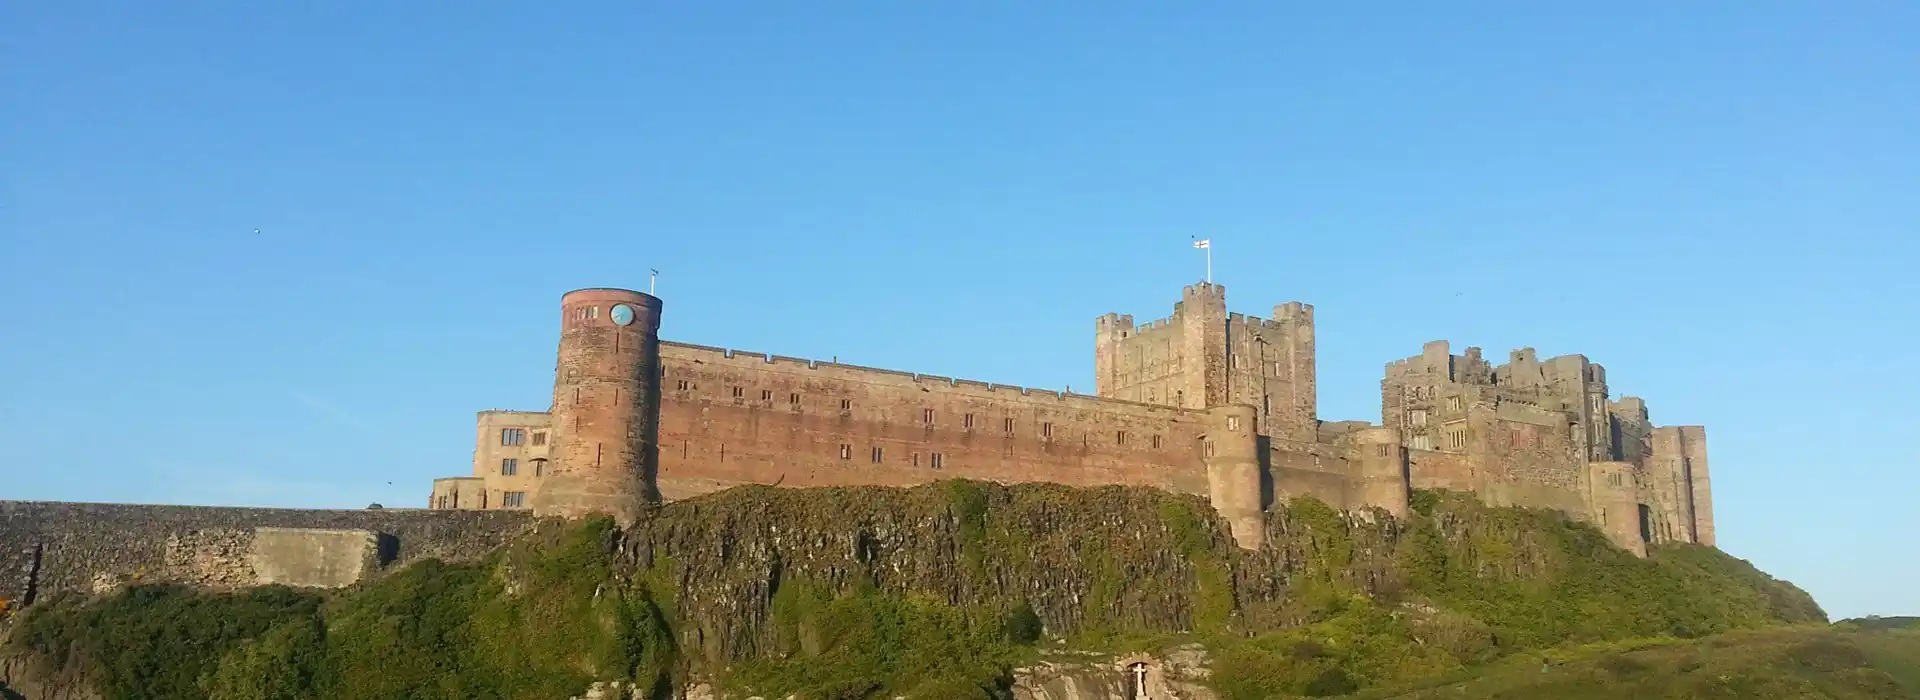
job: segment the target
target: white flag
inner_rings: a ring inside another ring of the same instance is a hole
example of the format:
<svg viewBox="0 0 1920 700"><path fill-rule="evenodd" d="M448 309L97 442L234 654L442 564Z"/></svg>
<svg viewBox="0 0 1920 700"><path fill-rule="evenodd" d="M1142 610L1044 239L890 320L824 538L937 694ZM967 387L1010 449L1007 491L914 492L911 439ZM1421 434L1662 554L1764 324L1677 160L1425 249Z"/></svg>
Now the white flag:
<svg viewBox="0 0 1920 700"><path fill-rule="evenodd" d="M1200 249L1210 248L1210 239L1201 239L1193 242L1193 247Z"/></svg>

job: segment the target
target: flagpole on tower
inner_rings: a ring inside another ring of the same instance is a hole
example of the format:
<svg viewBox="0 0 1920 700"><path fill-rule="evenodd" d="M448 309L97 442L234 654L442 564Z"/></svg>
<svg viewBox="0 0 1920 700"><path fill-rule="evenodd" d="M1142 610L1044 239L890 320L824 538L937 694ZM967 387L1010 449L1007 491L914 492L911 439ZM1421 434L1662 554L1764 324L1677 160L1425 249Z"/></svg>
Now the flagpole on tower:
<svg viewBox="0 0 1920 700"><path fill-rule="evenodd" d="M655 293L656 283L658 274L659 274L657 269L650 269L649 282L649 290L648 294L652 297Z"/></svg>
<svg viewBox="0 0 1920 700"><path fill-rule="evenodd" d="M1210 239L1198 239L1193 241L1193 247L1205 250L1206 268L1206 275L1205 280L1207 284L1211 285L1211 254Z"/></svg>

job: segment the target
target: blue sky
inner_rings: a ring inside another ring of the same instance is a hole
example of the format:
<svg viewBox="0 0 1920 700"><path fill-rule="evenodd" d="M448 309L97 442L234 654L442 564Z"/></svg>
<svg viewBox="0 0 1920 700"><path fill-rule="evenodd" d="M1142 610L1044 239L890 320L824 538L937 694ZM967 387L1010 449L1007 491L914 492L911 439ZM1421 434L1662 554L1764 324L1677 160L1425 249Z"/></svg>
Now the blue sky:
<svg viewBox="0 0 1920 700"><path fill-rule="evenodd" d="M1529 3L1216 3L722 3L453 3L15 2L0 25L0 299L0 439L12 447L2 498L321 506L424 505L430 478L469 471L474 410L548 406L559 294L576 286L643 286L660 268L666 338L1035 386L1090 390L1093 318L1111 310L1156 319L1203 270L1189 236L1213 238L1215 274L1236 310L1261 315L1288 299L1317 305L1322 418L1378 420L1381 367L1441 337L1500 356L1522 344L1604 362L1615 392L1647 397L1657 423L1708 425L1721 546L1809 589L1836 615L1920 613L1919 372L1900 368L1920 337L1920 41L1920 6L1905 2Z"/></svg>

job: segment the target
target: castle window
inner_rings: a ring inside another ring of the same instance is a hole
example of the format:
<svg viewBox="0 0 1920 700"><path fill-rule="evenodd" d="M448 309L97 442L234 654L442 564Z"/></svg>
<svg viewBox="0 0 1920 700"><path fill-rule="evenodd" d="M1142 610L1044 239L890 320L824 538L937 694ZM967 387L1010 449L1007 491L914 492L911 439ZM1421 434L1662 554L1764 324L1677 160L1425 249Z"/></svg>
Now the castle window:
<svg viewBox="0 0 1920 700"><path fill-rule="evenodd" d="M686 380L679 380L677 383L677 390L682 391L686 391L690 390L691 386L690 382Z"/></svg>
<svg viewBox="0 0 1920 700"><path fill-rule="evenodd" d="M943 468L943 455L940 453L932 453L930 456L930 466L934 469L939 469Z"/></svg>
<svg viewBox="0 0 1920 700"><path fill-rule="evenodd" d="M1214 456L1214 445L1213 441L1209 440L1203 443L1203 455L1210 458L1210 457Z"/></svg>
<svg viewBox="0 0 1920 700"><path fill-rule="evenodd" d="M738 399L743 398L744 392L743 388L738 386L734 386L731 391L733 398Z"/></svg>
<svg viewBox="0 0 1920 700"><path fill-rule="evenodd" d="M842 399L840 402L840 411L851 411L851 403L852 403L850 399Z"/></svg>
<svg viewBox="0 0 1920 700"><path fill-rule="evenodd" d="M507 508L519 508L524 507L525 493L517 491L511 491L503 493L502 507Z"/></svg>
<svg viewBox="0 0 1920 700"><path fill-rule="evenodd" d="M590 319L597 319L598 315L598 306L593 306L588 308L589 312L588 317Z"/></svg>
<svg viewBox="0 0 1920 700"><path fill-rule="evenodd" d="M501 439L500 444L503 446L518 446L524 443L526 430L520 428L507 428L501 430Z"/></svg>
<svg viewBox="0 0 1920 700"><path fill-rule="evenodd" d="M849 444L842 444L840 447L840 459L847 460L851 458L852 450L852 446Z"/></svg>
<svg viewBox="0 0 1920 700"><path fill-rule="evenodd" d="M1124 446L1126 443L1126 435L1125 431L1116 431L1116 444Z"/></svg>
<svg viewBox="0 0 1920 700"><path fill-rule="evenodd" d="M923 419L925 423L930 424L934 423L935 410L930 408L923 410Z"/></svg>
<svg viewBox="0 0 1920 700"><path fill-rule="evenodd" d="M912 454L911 458L912 464L915 468L920 466L920 454L916 452Z"/></svg>
<svg viewBox="0 0 1920 700"><path fill-rule="evenodd" d="M1380 444L1376 446L1377 448L1377 456L1381 457L1385 457L1389 456L1389 445L1385 444Z"/></svg>
<svg viewBox="0 0 1920 700"><path fill-rule="evenodd" d="M772 392L769 390L762 390L760 400L767 402L771 402L772 398Z"/></svg>
<svg viewBox="0 0 1920 700"><path fill-rule="evenodd" d="M533 469L533 475L536 477L540 477L545 475L546 467L548 460L544 459L535 459L532 461Z"/></svg>
<svg viewBox="0 0 1920 700"><path fill-rule="evenodd" d="M963 416L963 427L970 430L974 427L974 414L968 413Z"/></svg>
<svg viewBox="0 0 1920 700"><path fill-rule="evenodd" d="M1455 430L1449 432L1449 445L1454 449L1460 449L1464 448L1466 441L1466 430Z"/></svg>
<svg viewBox="0 0 1920 700"><path fill-rule="evenodd" d="M1006 418L1004 424L1004 429L1006 433L1010 435L1015 432L1015 419L1011 418Z"/></svg>
<svg viewBox="0 0 1920 700"><path fill-rule="evenodd" d="M789 397L789 403L793 405L800 405L800 395L797 393L791 393Z"/></svg>
<svg viewBox="0 0 1920 700"><path fill-rule="evenodd" d="M1162 445L1162 438L1158 435L1154 435L1150 437L1150 444L1153 449L1160 449Z"/></svg>
<svg viewBox="0 0 1920 700"><path fill-rule="evenodd" d="M501 461L500 474L504 476L512 476L517 475L517 458L503 458Z"/></svg>
<svg viewBox="0 0 1920 700"><path fill-rule="evenodd" d="M1427 413L1423 410L1416 410L1409 413L1409 423L1413 426L1419 427L1427 425Z"/></svg>
<svg viewBox="0 0 1920 700"><path fill-rule="evenodd" d="M1430 435L1422 434L1413 436L1411 444L1412 449L1427 450L1432 450L1432 441Z"/></svg>
<svg viewBox="0 0 1920 700"><path fill-rule="evenodd" d="M875 446L871 448L871 461L874 463L881 463L883 458L883 448L879 446Z"/></svg>
<svg viewBox="0 0 1920 700"><path fill-rule="evenodd" d="M543 431L532 432L530 445L535 446L542 446L546 444L547 433Z"/></svg>
<svg viewBox="0 0 1920 700"><path fill-rule="evenodd" d="M1049 438L1053 437L1053 433L1052 424L1049 422L1042 422L1042 436L1045 438Z"/></svg>

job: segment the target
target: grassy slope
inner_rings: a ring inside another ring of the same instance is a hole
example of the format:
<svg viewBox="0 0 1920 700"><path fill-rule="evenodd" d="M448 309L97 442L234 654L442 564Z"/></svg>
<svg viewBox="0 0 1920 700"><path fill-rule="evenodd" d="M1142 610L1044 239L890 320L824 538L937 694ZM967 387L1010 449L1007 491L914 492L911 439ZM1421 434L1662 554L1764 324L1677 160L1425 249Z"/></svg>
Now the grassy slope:
<svg viewBox="0 0 1920 700"><path fill-rule="evenodd" d="M1414 690L1381 691L1355 696L1372 700L1438 700L1446 697L1494 700L1773 700L1920 700L1920 634L1894 631L1865 632L1839 627L1802 626L1726 633L1703 639L1627 642L1515 655L1456 679Z"/></svg>
<svg viewBox="0 0 1920 700"><path fill-rule="evenodd" d="M1269 548L1251 556L1233 548L1203 505L1155 491L986 486L956 482L908 490L745 490L695 502L654 519L651 564L621 564L605 520L540 533L475 566L420 564L361 589L324 596L270 588L229 595L144 587L108 599L36 605L13 632L13 644L59 667L85 671L111 699L565 698L593 680L634 679L659 691L694 673L773 697L985 699L1008 681L1008 670L1035 657L1034 641L1069 619L1068 645L1111 651L1199 640L1215 651L1214 678L1226 700L1334 694L1448 678L1519 653L1567 644L1658 636L1688 637L1826 618L1804 593L1714 549L1665 547L1643 561L1610 548L1597 532L1547 512L1486 508L1466 497L1423 494L1419 514L1403 522L1351 520L1314 501L1299 501L1272 515ZM866 517L896 517L913 516L872 532L917 545L886 559L834 540ZM710 645L727 630L750 629L761 641L725 653ZM779 523L784 531L701 529L732 520ZM897 566L928 573L912 584L884 584ZM740 552L724 562L699 559L728 548ZM1065 606L1063 589L1086 592L1077 605Z"/></svg>

